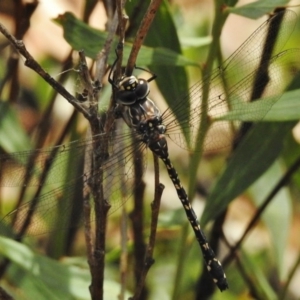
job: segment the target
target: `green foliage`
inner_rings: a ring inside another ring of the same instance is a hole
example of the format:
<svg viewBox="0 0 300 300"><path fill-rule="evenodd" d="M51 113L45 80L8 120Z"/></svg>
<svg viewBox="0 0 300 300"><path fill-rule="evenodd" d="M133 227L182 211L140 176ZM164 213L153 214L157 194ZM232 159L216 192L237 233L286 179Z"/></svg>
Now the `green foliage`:
<svg viewBox="0 0 300 300"><path fill-rule="evenodd" d="M14 110L5 102L0 102L0 139L1 147L8 152L13 152L20 151L20 149L24 149L23 147L29 149L31 148L31 144L29 139L21 125L16 115Z"/></svg>
<svg viewBox="0 0 300 300"><path fill-rule="evenodd" d="M54 20L64 28L64 37L69 44L77 51L84 50L87 57L95 59L99 51L104 44L107 38L107 33L96 29L94 29L78 19L72 13L66 13ZM136 63L140 66L154 65L179 66L184 66L188 65L197 66L197 63L171 50L161 47L152 48L145 46L143 46ZM115 60L115 52L113 51L117 46L118 41L116 37L112 45L112 50L109 56L109 63L112 64ZM132 43L124 43L124 64L128 57L132 47Z"/></svg>
<svg viewBox="0 0 300 300"><path fill-rule="evenodd" d="M282 141L291 129L295 126L294 122L280 124L274 123L258 124L254 130L250 132L237 149L229 161L225 169L217 181L213 189L209 195L207 204L204 212L202 216L202 221L205 225L210 219L213 219L223 211L233 199L237 197L265 172L279 155L282 150L283 145ZM245 161L245 157L251 158Z"/></svg>
<svg viewBox="0 0 300 300"><path fill-rule="evenodd" d="M251 3L237 7L232 7L228 8L229 12L244 16L249 18L256 19L257 19L277 8L277 7L284 6L290 1L286 0L275 0L277 1L271 0L258 0L260 1L255 1Z"/></svg>
<svg viewBox="0 0 300 300"><path fill-rule="evenodd" d="M285 91L280 97L274 96L250 103L244 103L239 99L233 99L231 112L224 111L216 116L210 112L207 121L213 123L228 121L234 125L238 121L265 121L255 125L224 166L220 167L217 175L201 175L201 185L205 186L205 191L209 190L201 220L203 226L217 219L219 215L231 205L236 205L235 199L242 195L246 198L245 202L257 209L299 155L299 146L292 137L291 132L299 118L300 91L299 78L294 71L299 67L295 60L289 64L289 74L285 77L294 77L293 90ZM288 185L274 198L261 218L271 240L271 246L263 245L263 255L249 244L237 250L242 253L238 262L245 268L243 273L236 262L226 267L230 290L223 293L217 291L212 295L212 299L235 299L250 292L259 299L276 299L278 291L288 277L285 263L289 231L294 215L298 216L295 208L300 206L295 199L299 192L300 179L297 173L293 179L293 189ZM188 53L215 53L211 61L205 63L206 67L221 59L218 49L208 49L214 42L216 47L220 46L219 36L201 38L197 37L180 36L180 29L174 20L174 6L163 2L138 56L135 64L148 68L158 75L157 82L158 89L166 101L168 107L175 108L183 98L187 105L182 105L182 110L191 111L190 103L181 95L186 95L191 82L197 82L200 78L189 80L187 70L196 73L205 57L187 58L181 50L188 45ZM14 294L13 285L22 291L19 299L89 299L90 275L84 258L80 260L81 265L54 260L45 255L38 254L22 244L0 237L0 252L3 257L11 260L12 264L6 276L5 287ZM194 299L200 274L205 274L199 248L188 230L183 231L182 237L178 236L179 228L186 223L181 206L179 210L162 207L155 256L156 263L152 268L147 278L150 299ZM54 20L62 27L65 40L76 50L84 49L87 56L94 59L102 48L107 38L107 32L92 28L68 11ZM13 152L32 148L32 137L23 130L12 105L4 101L0 107L0 141L1 151ZM119 234L116 223L120 221L118 215L115 221L113 217L109 229L107 249L113 249L108 256L105 285L105 299L116 299L121 287L119 273L115 265L121 260L121 251L113 241ZM219 13L223 9L222 20L214 19L214 25L222 27L229 12L251 18L257 18L272 11L276 6L283 5L288 1L257 1L238 7L217 7ZM187 170L188 151L184 155L178 154L179 159L174 162L184 183L190 182L189 196L195 197L195 182L200 182L197 176L202 151L193 154L193 161ZM45 250L49 256L58 257L71 254L63 251L69 241L67 235L54 233L52 237L52 249ZM60 164L60 176L66 183L74 168L80 163L72 153L56 164ZM60 205L62 212L57 219L40 221L50 224L56 223L58 230L70 216L64 212L70 203L66 201ZM50 96L40 99L45 87L39 81L33 89L40 100L40 107L45 110ZM80 121L76 120L68 131L71 140L80 138L78 131ZM125 65L132 46L133 31L125 43L123 65ZM137 13L134 9L137 1L128 1L126 9L130 20L135 18ZM108 60L109 64L113 64L118 39L114 38ZM198 29L205 31L207 25L199 12ZM163 202L169 198L174 202L179 202L174 193L169 197L166 192L163 196ZM126 291L126 298L134 290L131 280L127 280L130 291ZM236 237L226 230L225 235L231 243ZM83 242L72 251L82 254ZM202 173L214 173L212 164ZM126 276L132 276L132 265L129 265ZM129 247L129 264L131 264L132 248ZM62 191L62 200L71 194ZM223 1L229 6L237 1ZM149 208L146 208L146 217L149 221ZM299 57L299 50L294 50L295 57ZM162 181L167 183L170 179L162 177ZM110 93L110 88L104 87L105 92ZM45 188L50 191L54 186L50 185ZM271 283L273 278L281 284ZM224 256L226 252L221 248L220 252ZM208 164L203 158L202 165ZM191 28L191 32L196 32L196 28Z"/></svg>
<svg viewBox="0 0 300 300"><path fill-rule="evenodd" d="M64 261L60 262L49 258L43 255L37 254L33 252L26 246L22 244L0 236L0 248L1 255L9 259L13 263L8 274L8 279L12 281L14 284L18 285L21 291L17 299L90 299L90 295L87 288L91 282L90 273L86 261L81 259L80 263ZM108 299L116 299L118 293L119 287L117 283L111 280L107 279L105 296Z"/></svg>
<svg viewBox="0 0 300 300"><path fill-rule="evenodd" d="M0 239L1 253L4 257L8 258L14 263L10 275L15 283L18 284L25 296L35 297L39 299L89 299L89 293L85 286L88 286L90 278L88 270L78 267L58 262L50 259L45 256L36 254L27 247L17 242L1 237Z"/></svg>

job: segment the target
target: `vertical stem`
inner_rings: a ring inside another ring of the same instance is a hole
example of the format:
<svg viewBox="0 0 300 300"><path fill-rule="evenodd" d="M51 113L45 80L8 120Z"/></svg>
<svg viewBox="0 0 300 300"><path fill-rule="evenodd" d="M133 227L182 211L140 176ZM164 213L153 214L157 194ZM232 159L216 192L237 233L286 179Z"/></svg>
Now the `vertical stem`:
<svg viewBox="0 0 300 300"><path fill-rule="evenodd" d="M146 246L144 240L144 195L146 186L144 182L141 178L143 178L143 156L136 142L133 142L134 148L134 155L133 153L134 161L134 174L135 178L134 187L134 208L130 216L132 224L133 231L134 247L133 251L134 253L134 259L135 263L134 268L135 283L137 287L141 276L141 274L143 269ZM140 299L144 299L147 293L144 285L141 294Z"/></svg>
<svg viewBox="0 0 300 300"><path fill-rule="evenodd" d="M224 14L220 6L215 5L215 16L212 31L212 37L213 37L203 72L202 78L204 78L206 84L203 84L201 96L201 117L200 124L197 135L196 139L197 143L196 143L194 151L195 155L192 155L190 162L190 166L189 187L188 195L191 200L194 195L195 184L197 179L197 171L201 157L202 157L202 151L205 137L210 125L210 123L208 114L209 102L210 76L212 69L214 61L218 52L219 46L219 42L222 28L225 21L227 17L227 14Z"/></svg>

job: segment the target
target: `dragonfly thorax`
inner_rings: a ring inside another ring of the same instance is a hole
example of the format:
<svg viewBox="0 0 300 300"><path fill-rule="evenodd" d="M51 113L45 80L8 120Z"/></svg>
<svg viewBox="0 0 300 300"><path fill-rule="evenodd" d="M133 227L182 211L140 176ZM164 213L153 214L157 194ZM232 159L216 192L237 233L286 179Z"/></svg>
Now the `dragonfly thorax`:
<svg viewBox="0 0 300 300"><path fill-rule="evenodd" d="M160 112L157 106L150 98L145 98L139 101L132 105L124 105L124 108L122 114L124 120L129 127L133 128L138 135L144 143L148 144L152 141L156 141L165 133L166 129L165 125L162 124L162 117Z"/></svg>
<svg viewBox="0 0 300 300"><path fill-rule="evenodd" d="M144 98L137 101L133 104L129 105L123 105L123 110L122 115L124 120L128 126L134 129L139 132L144 131L143 124L149 123L154 125L152 127L162 124L162 119L160 111L156 105L152 100L148 98ZM147 126L150 128L152 125Z"/></svg>
<svg viewBox="0 0 300 300"><path fill-rule="evenodd" d="M118 103L125 105L131 105L135 103L140 100L144 100L148 95L150 90L149 89L149 85L147 81L143 79L139 79L134 76L130 76L122 78L118 85L119 87L118 91L116 93L116 98Z"/></svg>

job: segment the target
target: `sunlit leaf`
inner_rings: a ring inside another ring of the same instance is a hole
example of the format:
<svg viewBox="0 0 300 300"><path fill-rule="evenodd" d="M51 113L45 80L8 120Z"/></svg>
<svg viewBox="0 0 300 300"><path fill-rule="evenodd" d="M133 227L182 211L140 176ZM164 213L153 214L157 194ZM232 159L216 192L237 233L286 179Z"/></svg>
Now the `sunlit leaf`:
<svg viewBox="0 0 300 300"><path fill-rule="evenodd" d="M256 296L260 299L277 299L277 296L275 292L270 285L267 276L267 274L264 274L263 269L261 269L261 264L250 256L244 251L240 251L242 252L241 257L245 270L246 273L249 279L252 281L252 285L254 286Z"/></svg>
<svg viewBox="0 0 300 300"><path fill-rule="evenodd" d="M272 164L280 154L283 146L283 141L285 137L295 125L295 122L286 122L282 123L261 123L256 125L247 135L236 150L214 186L207 200L204 212L201 219L204 224L218 216L228 205L233 200L237 197L261 176Z"/></svg>
<svg viewBox="0 0 300 300"><path fill-rule="evenodd" d="M64 33L64 37L69 44L77 51L84 50L86 55L94 60L97 55L102 49L106 41L108 35L107 32L102 31L92 28L85 23L78 19L72 13L65 13L54 20L63 27ZM141 50L136 62L137 66L157 65L155 64L164 65L182 66L191 65L197 66L198 64L171 50L162 47L154 48L142 46ZM114 50L117 46L119 40L115 37L112 46L112 51L110 51L109 62L111 64L115 61L116 57ZM124 57L123 64L125 65L132 47L131 43L125 43L124 48Z"/></svg>
<svg viewBox="0 0 300 300"><path fill-rule="evenodd" d="M291 198L287 188L282 188L268 206L262 217L269 230L271 235L273 248L275 256L275 260L277 265L280 277L283 281L285 263L284 256L285 251L287 250L285 246L287 244L291 222L292 213L291 202ZM262 177L253 184L249 190L254 196L253 201L259 206L283 176L283 169L279 163L275 162Z"/></svg>
<svg viewBox="0 0 300 300"><path fill-rule="evenodd" d="M247 121L252 121L254 122L258 120L258 116L257 112L259 111L264 117L262 121L283 121L300 120L300 89L297 90L288 91L283 94L278 101L276 97L272 97L249 103L240 103L238 108L236 111L233 106L233 110L216 119L216 120ZM244 106L244 108L241 107Z"/></svg>
<svg viewBox="0 0 300 300"><path fill-rule="evenodd" d="M28 275L30 275L32 283L31 287L35 286L35 293L41 292L39 299L43 299L45 295L53 295L59 299L63 299L71 296L75 299L90 299L88 288L90 281L90 274L88 270L84 270L81 268L74 266L65 265L49 258L32 252L29 248L22 244L0 236L0 248L1 255L9 259Z"/></svg>
<svg viewBox="0 0 300 300"><path fill-rule="evenodd" d="M232 7L228 9L231 13L233 13L253 19L257 19L268 13L272 12L274 9L280 6L284 6L290 1L286 0L257 0L259 1L252 2L248 4L236 7Z"/></svg>
<svg viewBox="0 0 300 300"><path fill-rule="evenodd" d="M22 150L31 148L31 144L29 139L26 133L20 123L19 119L17 118L16 111L12 109L7 102L0 102L0 144L3 149L8 152L14 152Z"/></svg>

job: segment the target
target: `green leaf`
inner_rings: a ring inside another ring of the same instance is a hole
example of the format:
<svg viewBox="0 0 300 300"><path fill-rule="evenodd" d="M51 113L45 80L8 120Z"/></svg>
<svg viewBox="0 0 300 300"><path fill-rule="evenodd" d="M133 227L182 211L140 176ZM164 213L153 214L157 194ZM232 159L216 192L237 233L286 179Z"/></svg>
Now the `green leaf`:
<svg viewBox="0 0 300 300"><path fill-rule="evenodd" d="M239 0L224 0L224 3L228 6L233 6L231 7L235 6L238 1Z"/></svg>
<svg viewBox="0 0 300 300"><path fill-rule="evenodd" d="M276 8L279 6L284 6L290 1L286 0L260 0L241 6L232 8L228 8L228 11L232 13L247 17L253 19L257 19L271 12Z"/></svg>
<svg viewBox="0 0 300 300"><path fill-rule="evenodd" d="M64 37L68 43L72 46L72 48L78 51L83 49L88 57L95 59L100 50L103 48L107 38L108 33L92 28L85 23L78 19L72 13L66 13L53 20L62 26L64 31ZM160 47L158 48L153 48L142 46L141 51L136 63L141 66L152 65L162 65L185 66L187 65L198 66L198 63L188 59L172 50ZM131 43L125 43L124 48L124 55L123 64L125 65L132 47ZM111 51L109 57L109 63L112 64L115 60L116 56L114 51ZM116 49L119 40L115 37L112 46L112 50Z"/></svg>
<svg viewBox="0 0 300 300"><path fill-rule="evenodd" d="M270 232L273 243L272 241L275 258L281 280L284 280L285 263L284 256L286 249L285 245L287 244L292 214L291 198L287 188L282 188L275 196L262 216L262 218ZM261 178L252 185L249 192L254 195L253 200L258 207L268 195L276 184L283 176L283 169L278 161L276 161Z"/></svg>
<svg viewBox="0 0 300 300"><path fill-rule="evenodd" d="M282 156L287 166L287 168L289 168L297 161L300 156L300 149L299 144L295 139L294 133L292 131L291 133L286 140L284 150ZM293 174L292 181L291 183L296 186L300 186L300 172L297 172ZM298 128L299 125L295 127L296 136L297 136Z"/></svg>
<svg viewBox="0 0 300 300"><path fill-rule="evenodd" d="M202 47L207 46L212 42L212 38L211 36L203 37L192 37L180 36L180 43L182 46L183 47Z"/></svg>
<svg viewBox="0 0 300 300"><path fill-rule="evenodd" d="M0 102L0 146L7 152L16 152L22 150L31 148L31 144L29 139L27 135L19 121L15 112L7 102Z"/></svg>
<svg viewBox="0 0 300 300"><path fill-rule="evenodd" d="M240 102L236 108L233 105L233 110L230 111L222 116L215 119L215 121L221 120L236 121L252 121L254 122L259 120L266 121L285 121L300 120L300 112L299 108L300 104L300 89L296 89L298 90L288 91L283 94L277 102L277 97L271 97L248 103L242 103ZM264 115L263 119L260 117Z"/></svg>
<svg viewBox="0 0 300 300"><path fill-rule="evenodd" d="M300 102L300 89L296 89L298 90L289 91L285 92L277 102L273 105L271 109L266 115L264 118L264 121L284 121L299 120L300 118L299 106Z"/></svg>
<svg viewBox="0 0 300 300"><path fill-rule="evenodd" d="M218 216L228 205L232 201L244 191L262 175L272 164L281 152L283 145L283 141L285 137L294 126L296 122L285 122L283 123L259 123L248 133L234 153L225 169L220 176L212 190L207 200L205 208L202 217L202 224L206 224L210 220Z"/></svg>
<svg viewBox="0 0 300 300"><path fill-rule="evenodd" d="M18 242L0 236L0 254L9 259L12 263L11 268L13 267L11 280L20 288L27 299L90 299L89 286L91 282L90 273L87 266L85 268L58 262L33 252L26 246ZM117 299L120 289L120 285L111 280L105 279L105 292L104 299ZM126 297L129 297L127 293Z"/></svg>
<svg viewBox="0 0 300 300"><path fill-rule="evenodd" d="M41 292L37 299L47 299L48 295L53 295L52 299L89 299L90 295L88 289L90 282L90 274L88 270L73 266L65 265L56 261L35 253L30 250L29 248L22 244L0 236L0 251L2 255L9 259L23 271L26 271L26 275L30 276L31 287L35 287L35 293ZM24 293L32 293L33 291L24 291Z"/></svg>
<svg viewBox="0 0 300 300"><path fill-rule="evenodd" d="M245 251L240 251L242 252L241 256L241 260L245 269L245 271L248 275L252 282L255 288L255 292L259 300L260 299L266 299L270 300L275 299L279 299L270 285L268 280L262 270L260 261L258 259L254 259L245 253Z"/></svg>

